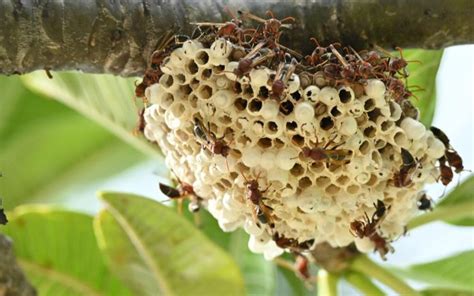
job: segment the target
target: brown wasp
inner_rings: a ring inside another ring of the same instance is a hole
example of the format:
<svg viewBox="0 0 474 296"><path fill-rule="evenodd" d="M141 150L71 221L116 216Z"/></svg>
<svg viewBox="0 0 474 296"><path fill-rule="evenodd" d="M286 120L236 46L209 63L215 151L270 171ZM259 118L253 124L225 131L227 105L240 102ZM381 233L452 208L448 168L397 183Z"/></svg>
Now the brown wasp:
<svg viewBox="0 0 474 296"><path fill-rule="evenodd" d="M356 80L356 72L352 65L347 62L347 61L334 46L332 43L329 47L332 52L337 58L342 65L342 67L340 70L340 75L343 80L354 81Z"/></svg>
<svg viewBox="0 0 474 296"><path fill-rule="evenodd" d="M454 175L452 170L450 166L445 164L447 163L447 161L445 155L438 160L439 162L440 174L439 179L444 186L447 186L452 180Z"/></svg>
<svg viewBox="0 0 474 296"><path fill-rule="evenodd" d="M286 89L287 84L289 80L294 72L296 68L297 61L296 59L292 59L291 63L287 68L285 72L283 71L285 67L285 63L280 63L280 64L275 75L275 78L272 84L271 91L271 97L277 100L281 100L280 99Z"/></svg>
<svg viewBox="0 0 474 296"><path fill-rule="evenodd" d="M312 277L311 276L309 269L309 261L306 256L302 255L297 255L295 261L294 267L297 275L298 276L304 280L308 280Z"/></svg>
<svg viewBox="0 0 474 296"><path fill-rule="evenodd" d="M194 119L194 126L193 130L194 134L200 141L203 147L210 151L212 154L221 155L224 157L228 156L230 152L230 147L225 143L223 139L224 139L225 135L221 138L217 138L214 133L211 132L209 122L207 130L202 123L196 116Z"/></svg>
<svg viewBox="0 0 474 296"><path fill-rule="evenodd" d="M383 72L379 71L379 69L375 66L371 64L368 60L364 60L359 54L356 50L351 47L350 46L350 50L355 54L353 55L357 58L356 67L356 71L357 75L361 78L365 80L370 78L383 76ZM370 59L373 59L373 57L369 56ZM373 52L372 55L377 53Z"/></svg>
<svg viewBox="0 0 474 296"><path fill-rule="evenodd" d="M133 133L136 136L144 132L146 124L144 116L145 110L145 106L138 111L138 116L136 125L134 130Z"/></svg>
<svg viewBox="0 0 474 296"><path fill-rule="evenodd" d="M444 145L446 149L445 150L445 157L442 158L447 161L449 165L449 166L454 167L456 173L460 173L464 170L463 161L455 149L451 146L450 141L446 134L441 130L440 129L433 126L431 126L430 129L433 133L435 137L439 139ZM441 163L441 158L440 161L440 168L443 169L444 164L444 160L442 165Z"/></svg>
<svg viewBox="0 0 474 296"><path fill-rule="evenodd" d="M463 171L464 171L463 161L462 159L456 151L453 150L449 150L445 152L445 155L449 165L455 169L455 172L459 174L460 173Z"/></svg>
<svg viewBox="0 0 474 296"><path fill-rule="evenodd" d="M151 85L158 82L163 73L160 68L161 64L168 55L175 49L179 46L179 42L176 42L178 36L171 36L171 31L169 31L163 36L161 44L157 47L159 48L153 52L150 62L150 66L145 72L142 82L136 85L135 92L135 97L144 97L146 88Z"/></svg>
<svg viewBox="0 0 474 296"><path fill-rule="evenodd" d="M233 70L233 74L234 74L238 77L242 77L250 72L254 68L258 65L262 63L275 56L275 54L272 50L262 55L256 56L265 44L262 42L254 46L250 52L245 56L239 60L237 67Z"/></svg>
<svg viewBox="0 0 474 296"><path fill-rule="evenodd" d="M277 232L275 232L272 237L272 238L276 244L278 246L283 249L288 249L294 252L298 253L303 251L308 250L313 246L315 240L313 239L308 240L301 243L299 243L296 239L290 238L288 238L282 235Z"/></svg>
<svg viewBox="0 0 474 296"><path fill-rule="evenodd" d="M315 48L311 54L311 55L306 56L305 59L308 64L312 66L316 66L320 64L326 60L322 58L325 56L324 55L328 52L327 47L320 46L319 42L315 38L311 37L310 40L315 43Z"/></svg>
<svg viewBox="0 0 474 296"><path fill-rule="evenodd" d="M302 149L302 153L305 158L309 158L315 162L322 162L339 164L343 164L347 163L349 157L352 153L352 151L347 149L335 149L345 143L341 143L335 146L328 150L328 146L334 142L329 140L321 149L317 141L314 148L304 147Z"/></svg>
<svg viewBox="0 0 474 296"><path fill-rule="evenodd" d="M380 51L384 53L388 56L388 61L384 61L383 65L384 67L383 71L388 73L392 76L396 74L397 74L401 75L404 79L408 77L408 72L407 74L406 67L407 67L409 62L411 62L422 63L418 60L408 61L403 58L403 53L401 48L399 47L394 48L400 53L400 57L395 57L387 51L379 46L375 45L376 48Z"/></svg>
<svg viewBox="0 0 474 296"><path fill-rule="evenodd" d="M393 95L396 102L398 103L402 102L407 99L411 96L413 96L413 93L412 93L407 89L402 81L396 78L391 77L386 75L383 79L387 86L388 91Z"/></svg>
<svg viewBox="0 0 474 296"><path fill-rule="evenodd" d="M350 230L353 235L362 239L366 237L370 239L374 243L376 252L377 250L383 259L386 260L385 255L389 252L394 250L390 245L385 238L384 238L377 232L377 228L386 216L386 212L390 209L390 206L386 207L382 200L378 200L376 205L374 203L375 211L370 219L366 212L364 220L356 220L350 223Z"/></svg>
<svg viewBox="0 0 474 296"><path fill-rule="evenodd" d="M379 53L376 51L372 50L372 51L365 52L362 54L363 58L363 60L367 62L373 66L374 67L380 66L383 62L383 60Z"/></svg>
<svg viewBox="0 0 474 296"><path fill-rule="evenodd" d="M172 200L177 200L181 203L183 199L187 198L190 200L189 207L190 212L196 213L200 210L203 199L196 194L192 185L181 181L178 179L179 184L176 189L163 183L159 183L159 187L161 192ZM179 211L181 212L181 206L178 207Z"/></svg>
<svg viewBox="0 0 474 296"><path fill-rule="evenodd" d="M218 37L222 37L230 40L236 43L241 44L246 40L247 36L250 36L255 33L256 29L244 29L242 26L242 21L235 16L233 12L226 8L226 12L233 18L229 21L224 23L217 23L203 22L191 23L192 25L196 25L199 27L211 27L218 28L216 33L215 33Z"/></svg>
<svg viewBox="0 0 474 296"><path fill-rule="evenodd" d="M259 189L259 184L258 182L259 174L256 179L252 180L248 180L245 175L241 172L242 175L245 180L244 184L247 189L247 200L251 202L251 204L256 208L251 212L258 227L259 225L258 221L263 224L268 224L272 229L276 225L274 225L272 213L273 209L263 203L263 198L264 200L263 194L269 189L270 185L263 191Z"/></svg>
<svg viewBox="0 0 474 296"><path fill-rule="evenodd" d="M262 35L268 43L268 47L272 48L276 48L281 34L280 28L288 28L291 26L288 24L283 24L286 22L291 22L291 23L295 22L295 18L291 17L287 17L281 20L276 19L273 13L270 10L265 13L271 18L267 19L264 19L252 14L249 12L238 12L243 16L241 17L252 19L256 21L264 24Z"/></svg>
<svg viewBox="0 0 474 296"><path fill-rule="evenodd" d="M412 182L413 173L419 165L419 162L415 160L408 150L401 148L402 164L399 171L395 173L393 178L393 182L396 187L404 187L409 186Z"/></svg>

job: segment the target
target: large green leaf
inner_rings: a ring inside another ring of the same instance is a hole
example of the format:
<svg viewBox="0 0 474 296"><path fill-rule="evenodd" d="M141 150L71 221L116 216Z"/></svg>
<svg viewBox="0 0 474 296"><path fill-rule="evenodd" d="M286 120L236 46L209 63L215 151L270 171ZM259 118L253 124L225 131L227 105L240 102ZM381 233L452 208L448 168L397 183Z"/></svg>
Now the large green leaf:
<svg viewBox="0 0 474 296"><path fill-rule="evenodd" d="M112 267L132 288L138 295L156 295L158 290L168 295L244 295L244 289L243 280L236 264L224 251L215 245L190 223L171 209L155 201L135 195L116 193L102 193L102 199L106 204L106 209L97 218L95 225L96 233L103 251L107 256Z"/></svg>
<svg viewBox="0 0 474 296"><path fill-rule="evenodd" d="M436 208L441 209L456 205L465 205L471 209L472 213L471 217L464 218L451 220L449 218L446 222L453 224L464 226L474 226L474 175L472 175L448 194L442 201L437 204Z"/></svg>
<svg viewBox="0 0 474 296"><path fill-rule="evenodd" d="M198 215L199 229L210 239L215 243L230 253L239 266L244 278L246 291L248 295L274 295L276 287L276 267L273 262L265 260L261 254L256 254L251 252L248 247L249 236L241 229L231 232L224 232L219 226L215 218L206 210L202 210L195 214L190 213L186 210L184 216L190 221L194 223L195 219L194 215ZM186 208L186 202L184 208ZM286 282L281 284L286 284Z"/></svg>
<svg viewBox="0 0 474 296"><path fill-rule="evenodd" d="M33 93L25 89L17 77L0 77L0 89L6 94L1 97L0 120L0 170L4 176L0 181L5 207L10 208L21 203L34 200L49 200L53 196L58 199L68 188L100 179L122 170L144 159L142 154L125 144L102 128L59 103L42 96Z"/></svg>
<svg viewBox="0 0 474 296"><path fill-rule="evenodd" d="M413 92L419 98L414 100L415 105L420 109L420 119L426 126L430 126L432 121L436 104L436 76L442 56L444 50L430 50L412 49L410 50L404 50L403 53L404 58L409 61L418 61L422 63L414 62L409 62L408 66L408 70L410 74L407 80L408 82L408 86L420 86L425 90Z"/></svg>
<svg viewBox="0 0 474 296"><path fill-rule="evenodd" d="M84 214L42 206L33 206L22 206L9 213L9 223L0 229L13 239L15 252L20 265L41 295L64 296L77 295L129 295L128 290L111 274L104 261L93 232L92 217Z"/></svg>
<svg viewBox="0 0 474 296"><path fill-rule="evenodd" d="M445 289L429 289L421 291L421 294L424 296L471 296L474 295L470 292L465 291L461 291Z"/></svg>
<svg viewBox="0 0 474 296"><path fill-rule="evenodd" d="M474 293L474 270L473 266L474 262L474 251L466 251L440 260L422 264L414 265L404 269L394 269L401 275L413 279L429 283L434 288L441 288L454 290L467 291Z"/></svg>
<svg viewBox="0 0 474 296"><path fill-rule="evenodd" d="M150 144L140 137L135 136L132 132L136 124L138 116L138 110L134 103L134 79L127 79L111 75L101 74L86 74L70 72L53 73L53 79L49 79L41 70L27 75L22 78L26 85L33 90L40 93L51 97L65 104L98 123L117 136L134 147L151 156L159 156L159 151L155 146Z"/></svg>
<svg viewBox="0 0 474 296"><path fill-rule="evenodd" d="M247 293L250 295L274 295L275 285L275 266L273 262L265 260L262 255L253 253L249 250L248 245L249 236L241 229L232 232L231 241L229 246L230 252L238 263L243 274Z"/></svg>

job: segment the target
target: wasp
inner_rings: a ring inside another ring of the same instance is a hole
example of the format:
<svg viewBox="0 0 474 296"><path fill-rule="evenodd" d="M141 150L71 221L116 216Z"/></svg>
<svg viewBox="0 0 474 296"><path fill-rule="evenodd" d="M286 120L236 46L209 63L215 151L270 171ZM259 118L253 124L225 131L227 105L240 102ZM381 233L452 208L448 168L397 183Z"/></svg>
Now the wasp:
<svg viewBox="0 0 474 296"><path fill-rule="evenodd" d="M400 57L395 57L387 51L384 49L376 45L375 47L380 51L384 53L388 56L388 61L384 61L384 71L388 72L391 76L398 74L402 76L403 78L407 78L408 77L408 73L406 69L406 66L407 68L409 62L411 62L422 63L418 60L408 61L403 58L403 52L401 48L399 47L395 47L396 50L400 53Z"/></svg>
<svg viewBox="0 0 474 296"><path fill-rule="evenodd" d="M264 200L263 194L269 189L270 185L264 190L260 190L258 180L259 176L253 180L248 180L243 173L241 173L245 180L244 184L247 189L247 200L251 202L254 207L254 211L252 213L256 222L258 221L263 224L268 224L272 229L276 225L274 225L272 213L273 209L269 206L268 206L263 203L263 198ZM259 223L256 224L259 226Z"/></svg>
<svg viewBox="0 0 474 296"><path fill-rule="evenodd" d="M408 150L401 148L402 164L399 171L395 173L393 178L393 182L396 187L404 187L409 186L412 182L412 177L414 172L419 165L419 162L415 160Z"/></svg>
<svg viewBox="0 0 474 296"><path fill-rule="evenodd" d="M299 243L296 239L290 238L288 238L282 235L277 232L275 232L272 237L272 238L276 244L278 246L283 249L288 249L292 251L293 252L297 253L308 250L313 246L315 240L313 239L308 240L301 243Z"/></svg>
<svg viewBox="0 0 474 296"><path fill-rule="evenodd" d="M401 80L389 76L385 76L384 80L387 86L388 91L392 94L394 98L397 103L400 103L407 99L411 96L413 96L413 93L409 91Z"/></svg>
<svg viewBox="0 0 474 296"><path fill-rule="evenodd" d="M279 21L269 9L265 14L271 18L267 19L264 19L252 14L249 12L239 12L243 18L248 18L264 24L262 34L268 44L268 47L273 48L278 47L278 42L282 32L281 33L280 28L290 28L291 24L283 24L288 22L295 23L295 17L287 17Z"/></svg>
<svg viewBox="0 0 474 296"><path fill-rule="evenodd" d="M233 70L233 74L234 74L238 77L242 77L250 72L254 68L258 65L263 63L269 59L274 57L275 53L272 51L268 51L268 52L258 56L257 55L264 45L264 43L262 42L254 46L250 52L245 56L239 60L237 67Z"/></svg>
<svg viewBox="0 0 474 296"><path fill-rule="evenodd" d="M448 164L455 169L455 172L459 174L460 173L463 171L464 171L463 161L462 159L456 151L452 150L449 150L445 152L445 154Z"/></svg>
<svg viewBox="0 0 474 296"><path fill-rule="evenodd" d="M383 201L379 200L376 201L378 202L373 204L376 210L375 211L372 216L372 221L376 221L375 222L381 221L381 219L383 219L386 213L391 207L390 204L387 208L385 205Z"/></svg>
<svg viewBox="0 0 474 296"><path fill-rule="evenodd" d="M339 69L340 73L340 75L343 80L354 81L356 80L356 72L355 70L339 52L334 46L332 43L329 47L331 51L336 57L342 65L342 68Z"/></svg>
<svg viewBox="0 0 474 296"><path fill-rule="evenodd" d="M203 199L196 194L192 185L178 180L179 184L177 188L172 187L159 182L159 187L161 192L168 197L173 200L182 200L185 198L189 198L190 202L189 207L190 212L197 213L201 208Z"/></svg>
<svg viewBox="0 0 474 296"><path fill-rule="evenodd" d="M447 161L445 155L438 160L439 162L440 174L439 179L444 186L446 186L452 181L454 174L450 166L445 164L447 163Z"/></svg>
<svg viewBox="0 0 474 296"><path fill-rule="evenodd" d="M365 215L364 220L356 220L350 223L350 230L353 235L362 239L366 237L370 239L374 243L376 252L377 250L382 258L382 259L386 260L385 255L394 250L390 245L385 238L384 238L377 232L377 228L381 223L386 216L386 212L390 209L390 206L386 207L382 200L378 200L376 204L374 202L375 211L370 219L366 212Z"/></svg>
<svg viewBox="0 0 474 296"><path fill-rule="evenodd" d="M433 209L432 204L432 200L426 194L424 192L418 200L417 205L419 210L425 211L430 210L430 211Z"/></svg>
<svg viewBox="0 0 474 296"><path fill-rule="evenodd" d="M306 256L302 255L297 255L295 260L294 269L295 267L295 272L298 276L304 280L308 280L312 277L311 276L309 269L309 261Z"/></svg>
<svg viewBox="0 0 474 296"><path fill-rule="evenodd" d="M171 36L171 31L168 31L163 37L161 42L157 49L153 53L151 57L150 62L149 68L145 71L144 76L141 83L137 84L135 90L135 97L144 97L146 88L151 85L158 82L163 73L161 70L160 65L169 54L180 45L176 40L176 36Z"/></svg>
<svg viewBox="0 0 474 296"><path fill-rule="evenodd" d="M133 132L134 135L138 135L144 132L146 124L146 122L144 117L145 109L146 111L145 106L138 111L138 115L137 122L135 128Z"/></svg>
<svg viewBox="0 0 474 296"><path fill-rule="evenodd" d="M446 170L448 169L444 168L446 160L450 167L454 167L456 173L460 173L464 170L463 161L457 152L452 146L448 137L443 131L431 125L430 129L433 133L435 137L439 139L445 146L445 156L441 158L445 161L440 160L440 168Z"/></svg>
<svg viewBox="0 0 474 296"><path fill-rule="evenodd" d="M193 130L194 134L201 142L203 146L213 154L220 155L224 157L228 156L230 152L230 147L225 143L223 139L224 139L225 135L221 138L217 138L214 133L211 133L209 123L207 130L203 125L201 121L196 117L194 119L194 126Z"/></svg>
<svg viewBox="0 0 474 296"><path fill-rule="evenodd" d="M280 99L284 92L286 88L288 82L294 72L295 71L297 62L296 59L292 59L291 63L287 68L285 73L283 73L284 71L285 65L284 63L280 63L280 64L275 75L275 78L272 84L271 90L272 92L272 97L278 100Z"/></svg>
<svg viewBox="0 0 474 296"><path fill-rule="evenodd" d="M224 23L217 23L203 22L191 23L192 25L196 25L199 27L212 27L217 28L217 32L215 34L219 37L225 38L230 40L236 43L240 44L244 43L247 37L255 33L256 29L244 29L242 26L242 20L236 17L232 11L226 9L226 12L233 18L229 21Z"/></svg>
<svg viewBox="0 0 474 296"><path fill-rule="evenodd" d="M323 147L318 147L319 143L317 142L314 148L304 147L302 149L302 153L305 158L309 158L315 162L323 162L339 164L345 164L348 160L348 156L352 155L352 151L347 149L335 149L338 147L344 144L344 143L339 144L335 146L328 150L328 146L334 142L329 140Z"/></svg>
<svg viewBox="0 0 474 296"><path fill-rule="evenodd" d="M353 55L357 58L356 67L356 71L357 75L361 78L365 80L374 77L379 77L383 76L383 72L380 71L377 67L373 65L368 61L374 58L371 56L369 56L369 60L365 60L359 54L356 50L351 47L350 46L350 50L355 54ZM372 55L377 53L373 52Z"/></svg>
<svg viewBox="0 0 474 296"><path fill-rule="evenodd" d="M317 39L312 37L310 40L315 43L315 48L311 54L311 55L306 56L305 59L307 63L308 64L312 66L316 66L320 64L326 60L326 59L323 58L324 56L328 51L327 47L325 47L321 46L317 40Z"/></svg>

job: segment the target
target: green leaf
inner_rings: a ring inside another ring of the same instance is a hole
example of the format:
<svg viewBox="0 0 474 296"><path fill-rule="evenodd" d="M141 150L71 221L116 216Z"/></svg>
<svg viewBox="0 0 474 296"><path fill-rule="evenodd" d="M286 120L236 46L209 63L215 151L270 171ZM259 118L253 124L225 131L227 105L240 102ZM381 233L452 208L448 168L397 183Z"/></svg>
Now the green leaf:
<svg viewBox="0 0 474 296"><path fill-rule="evenodd" d="M92 226L93 218L87 215L55 208L29 205L19 207L8 214L10 222L1 230L13 239L15 252L20 265L41 295L129 295L127 288L120 283L110 272L97 245Z"/></svg>
<svg viewBox="0 0 474 296"><path fill-rule="evenodd" d="M95 222L96 233L103 251L109 259L110 264L123 280L127 282L138 295L156 295L158 290L168 295L244 295L244 289L243 280L236 264L225 252L210 241L188 221L179 215L173 210L155 201L135 195L118 193L102 193L101 198L106 204L106 209L97 218ZM144 278L143 273L149 274Z"/></svg>
<svg viewBox="0 0 474 296"><path fill-rule="evenodd" d="M474 270L472 264L474 261L474 251L471 250L454 255L440 260L422 264L414 265L404 269L393 269L402 276L428 283L434 288L442 288L455 290L468 291L474 294Z"/></svg>
<svg viewBox="0 0 474 296"><path fill-rule="evenodd" d="M184 199L183 204L183 215L186 219L192 223L213 242L223 249L229 251L232 246L232 237L233 233L228 232L224 232L219 226L217 221L207 210L203 209L196 213L192 213L186 209L188 209L189 201ZM177 204L175 203L173 208L177 212Z"/></svg>
<svg viewBox="0 0 474 296"><path fill-rule="evenodd" d="M256 254L251 252L248 247L249 236L241 229L240 229L233 232L231 236L230 248L230 252L237 262L243 274L247 293L250 295L274 295L275 287L275 266L273 262L265 260L262 254Z"/></svg>
<svg viewBox="0 0 474 296"><path fill-rule="evenodd" d="M472 296L472 292L460 291L445 289L428 289L421 291L421 292L423 296Z"/></svg>
<svg viewBox="0 0 474 296"><path fill-rule="evenodd" d="M61 198L72 186L79 186L88 182L95 182L99 179L122 170L144 159L143 155L127 145L102 128L59 103L28 91L21 83L18 77L0 77L0 88L7 94L2 99L0 111L0 170L4 176L0 179L5 207L10 208L28 201L42 201Z"/></svg>
<svg viewBox="0 0 474 296"><path fill-rule="evenodd" d="M247 294L252 295L274 295L276 282L275 265L273 262L265 260L261 254L256 254L251 252L248 247L248 242L249 236L241 229L231 232L224 232L219 226L215 218L206 210L202 210L197 213L191 213L186 210L184 216L194 224L197 216L199 230L203 232L208 238L225 250L228 250L239 266L244 278L245 286ZM188 202L185 201L183 209L187 209Z"/></svg>
<svg viewBox="0 0 474 296"><path fill-rule="evenodd" d="M140 137L134 136L132 132L136 124L138 116L138 109L134 103L134 79L127 79L105 74L85 74L70 72L53 73L53 79L49 79L42 71L37 71L24 76L22 78L25 84L30 88L35 91L53 98L63 103L101 125L114 134L137 149L151 156L155 157L159 156L159 151L156 146L149 143Z"/></svg>
<svg viewBox="0 0 474 296"><path fill-rule="evenodd" d="M436 104L436 76L443 53L443 50L430 50L412 49L403 51L403 57L409 61L419 61L422 63L414 62L409 62L408 65L409 76L407 80L408 82L408 86L419 86L423 88L423 91L414 92L418 99L419 100L414 99L414 103L420 110L420 121L426 125L424 126L430 126L432 121Z"/></svg>
<svg viewBox="0 0 474 296"><path fill-rule="evenodd" d="M316 284L309 285L304 283L304 281L296 276L295 272L283 267L279 266L278 265L276 275L276 291L275 295L290 295L307 296L316 294ZM287 253L286 253L281 256L282 259L292 261L294 260L293 256ZM317 269L313 268L311 270L311 274L316 275L317 273Z"/></svg>
<svg viewBox="0 0 474 296"><path fill-rule="evenodd" d="M472 212L471 217L464 218L452 220L446 220L446 222L457 225L464 226L474 226L474 207L471 205L474 201L474 175L472 175L448 194L442 201L437 204L436 208L440 209L451 206L458 205L466 204L470 203L469 207L471 208Z"/></svg>

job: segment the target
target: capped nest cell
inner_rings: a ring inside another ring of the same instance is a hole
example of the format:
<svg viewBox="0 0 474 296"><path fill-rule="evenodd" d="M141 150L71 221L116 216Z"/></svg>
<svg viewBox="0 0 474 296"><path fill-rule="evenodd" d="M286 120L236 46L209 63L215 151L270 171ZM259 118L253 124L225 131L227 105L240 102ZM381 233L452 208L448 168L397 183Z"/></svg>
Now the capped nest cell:
<svg viewBox="0 0 474 296"><path fill-rule="evenodd" d="M350 49L335 46L323 47L318 45L313 53L305 58L277 43L279 35L271 28L272 17L259 29L244 29L239 20L207 27L200 25L203 34L198 38L171 42L153 55L152 65L138 89L145 89L144 134L147 139L158 144L166 157L166 163L180 182L190 189L175 193L194 195L194 202L207 208L225 232L242 228L250 235L249 248L271 260L286 250L302 254L317 244L326 242L335 247L343 247L353 243L362 252L377 250L383 256L391 250L389 243L404 234L406 224L417 212L424 184L437 182L441 175L438 163L451 168L445 157L448 146L417 120L418 113L408 99L411 94L403 85L404 65L397 68L395 61L405 60L375 51L358 53ZM235 31L223 30L234 23Z"/></svg>

